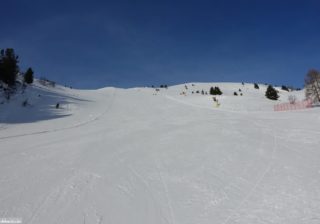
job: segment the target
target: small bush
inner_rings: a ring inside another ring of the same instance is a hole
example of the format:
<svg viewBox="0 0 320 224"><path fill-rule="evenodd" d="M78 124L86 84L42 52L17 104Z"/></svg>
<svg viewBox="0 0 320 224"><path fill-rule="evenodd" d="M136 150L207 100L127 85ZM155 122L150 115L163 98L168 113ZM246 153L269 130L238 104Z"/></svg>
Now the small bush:
<svg viewBox="0 0 320 224"><path fill-rule="evenodd" d="M259 85L256 83L254 83L254 87L255 89L259 89Z"/></svg>
<svg viewBox="0 0 320 224"><path fill-rule="evenodd" d="M234 92L234 96L238 96L237 92Z"/></svg>
<svg viewBox="0 0 320 224"><path fill-rule="evenodd" d="M39 82L41 85L52 87L55 87L55 82L47 79L44 77L40 77Z"/></svg>

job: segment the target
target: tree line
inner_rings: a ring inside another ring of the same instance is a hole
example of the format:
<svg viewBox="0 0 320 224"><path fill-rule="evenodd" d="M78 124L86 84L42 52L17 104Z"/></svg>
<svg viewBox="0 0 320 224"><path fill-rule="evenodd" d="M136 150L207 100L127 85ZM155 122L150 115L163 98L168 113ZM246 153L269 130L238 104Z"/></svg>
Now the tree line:
<svg viewBox="0 0 320 224"><path fill-rule="evenodd" d="M33 83L34 77L34 72L30 66L25 72L21 72L19 66L18 67L19 62L19 58L16 54L13 48L9 48L5 49L0 49L0 84L5 84L9 89L15 86L17 82L17 76L22 75L24 84L29 84ZM313 102L320 102L320 72L315 69L310 69L306 75L304 84L305 88L305 92L306 98L312 99ZM277 100L279 97L276 90L270 85L269 85L265 94L268 99ZM211 95L221 95L222 91L217 87L211 87L209 91ZM281 86L282 90L289 91L289 88L285 86ZM254 83L254 88L259 89L258 83ZM161 85L160 88L168 88L167 85Z"/></svg>
<svg viewBox="0 0 320 224"><path fill-rule="evenodd" d="M5 84L10 88L14 87L16 84L18 75L20 74L23 75L23 82L29 84L33 83L34 77L34 73L31 67L27 69L27 71L23 73L20 70L19 65L18 67L19 62L19 58L15 53L14 49L10 48L6 48L8 49L1 49L0 52L0 81Z"/></svg>

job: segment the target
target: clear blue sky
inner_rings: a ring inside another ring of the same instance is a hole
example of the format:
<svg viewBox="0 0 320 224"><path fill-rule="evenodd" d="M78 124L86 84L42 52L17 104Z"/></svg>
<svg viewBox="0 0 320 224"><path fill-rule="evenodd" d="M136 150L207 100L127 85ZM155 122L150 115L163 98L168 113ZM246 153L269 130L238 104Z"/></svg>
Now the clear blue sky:
<svg viewBox="0 0 320 224"><path fill-rule="evenodd" d="M12 0L1 2L0 30L0 48L13 47L20 57L22 70L31 65L37 76L44 76L57 82L79 88L97 88L107 86L129 87L190 82L226 81L247 82L256 82L302 86L305 73L311 68L320 68L320 0L235 0L187 1L145 0L141 1L129 0L106 1L56 0L52 1L38 0Z"/></svg>

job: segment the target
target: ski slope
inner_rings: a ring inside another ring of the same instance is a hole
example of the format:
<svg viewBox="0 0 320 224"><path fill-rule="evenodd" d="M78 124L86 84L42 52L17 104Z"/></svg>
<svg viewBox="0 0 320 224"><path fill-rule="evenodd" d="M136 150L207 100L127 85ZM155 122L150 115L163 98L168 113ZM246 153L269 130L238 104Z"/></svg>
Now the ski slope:
<svg viewBox="0 0 320 224"><path fill-rule="evenodd" d="M284 112L273 112L274 101L267 100L264 96L266 86L261 85L259 90L253 89L253 84L220 83L190 83L162 89L158 92L151 88L137 88L127 89L107 88L96 90L75 90L62 87L50 88L36 84L28 88L24 94L18 95L8 103L0 104L0 218L16 217L29 224L52 223L77 224L81 223L144 224L213 224L263 224L267 223L296 224L320 224L320 112L319 108ZM198 90L209 91L210 86L219 86L224 94L217 97L221 105L217 108L210 95L191 94ZM279 102L286 102L288 95L292 94L303 100L303 91L287 92L279 90L280 97ZM244 96L232 96L240 87ZM30 105L22 107L21 102L27 98ZM59 101L60 109L54 108Z"/></svg>

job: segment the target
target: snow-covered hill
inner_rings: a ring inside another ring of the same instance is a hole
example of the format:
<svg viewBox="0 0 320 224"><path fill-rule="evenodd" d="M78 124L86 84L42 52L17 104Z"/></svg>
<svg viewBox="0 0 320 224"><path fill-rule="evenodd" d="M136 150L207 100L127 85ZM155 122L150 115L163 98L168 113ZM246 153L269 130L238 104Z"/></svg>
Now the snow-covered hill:
<svg viewBox="0 0 320 224"><path fill-rule="evenodd" d="M32 87L28 87L23 94L19 94L0 105L0 218L19 217L23 223L128 223L146 224L153 223L198 223L242 223L246 224L279 223L320 223L320 156L319 147L320 123L319 108L284 112L273 112L273 104L287 101L289 95L296 95L298 99L304 99L303 91L287 92L279 89L280 101L271 101L264 97L266 86L260 85L260 90L254 89L253 84L229 83L191 83L174 86L167 89L137 88L127 89L107 88L96 90L76 90L57 86L53 88L35 83ZM219 86L224 95L216 97L220 104L219 108L210 95L198 95L195 91L209 91L210 86ZM25 107L21 106L26 99L29 104ZM58 102L60 108L54 108ZM240 95L234 96L235 90Z"/></svg>

